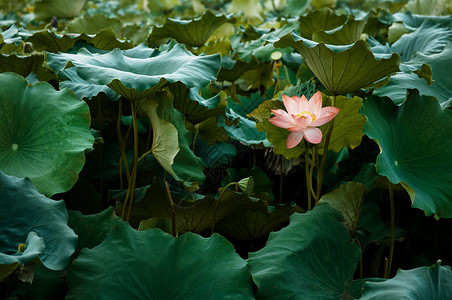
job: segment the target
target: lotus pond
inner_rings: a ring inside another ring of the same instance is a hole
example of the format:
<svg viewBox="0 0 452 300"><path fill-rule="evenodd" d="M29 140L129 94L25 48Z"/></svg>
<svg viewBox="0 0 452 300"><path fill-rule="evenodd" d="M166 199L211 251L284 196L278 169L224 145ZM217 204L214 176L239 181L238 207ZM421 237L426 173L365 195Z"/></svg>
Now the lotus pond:
<svg viewBox="0 0 452 300"><path fill-rule="evenodd" d="M448 0L311 0L165 0L4 0L0 5L0 299L452 299L452 135L452 2Z"/></svg>

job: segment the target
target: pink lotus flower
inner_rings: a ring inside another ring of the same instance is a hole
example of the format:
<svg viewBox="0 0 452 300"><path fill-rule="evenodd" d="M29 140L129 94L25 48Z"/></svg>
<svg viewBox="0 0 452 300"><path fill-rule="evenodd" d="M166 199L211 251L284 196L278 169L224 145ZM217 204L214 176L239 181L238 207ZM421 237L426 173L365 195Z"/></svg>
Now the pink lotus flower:
<svg viewBox="0 0 452 300"><path fill-rule="evenodd" d="M271 110L275 116L268 120L273 124L279 127L288 129L291 132L287 139L287 148L292 148L299 144L302 141L303 137L309 142L313 144L317 144L321 142L322 138L322 132L317 126L323 125L332 120L338 113L340 109L330 106L322 108L322 96L319 90L312 97L308 102L307 98L304 95L300 97L296 96L290 97L282 95L283 102L287 112L281 109Z"/></svg>

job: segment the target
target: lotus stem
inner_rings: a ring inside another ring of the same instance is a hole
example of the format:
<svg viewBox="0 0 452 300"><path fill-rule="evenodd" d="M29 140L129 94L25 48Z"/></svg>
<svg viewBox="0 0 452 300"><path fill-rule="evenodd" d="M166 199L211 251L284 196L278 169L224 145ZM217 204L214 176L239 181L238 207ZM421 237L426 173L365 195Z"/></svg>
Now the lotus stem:
<svg viewBox="0 0 452 300"><path fill-rule="evenodd" d="M138 171L137 169L138 165L138 131L137 116L136 112L137 108L137 102L131 102L132 116L133 129L134 137L134 144L133 163L131 179L131 183L129 185L128 189L130 190L129 205L126 221L130 221L130 216L134 200L134 193L136 182L137 175Z"/></svg>
<svg viewBox="0 0 452 300"><path fill-rule="evenodd" d="M331 135L334 124L334 118L330 123L328 127L327 132L325 139L325 142L324 149L321 162L320 167L318 170L317 182L317 186L316 197L317 201L320 199L323 181L324 170L330 139ZM332 106L335 107L336 97L334 94L332 97Z"/></svg>
<svg viewBox="0 0 452 300"><path fill-rule="evenodd" d="M309 143L304 138L305 150L305 166L306 182L306 186L308 202L308 211L312 209L311 190L310 174L309 161Z"/></svg>
<svg viewBox="0 0 452 300"><path fill-rule="evenodd" d="M171 207L172 223L172 234L175 238L177 234L176 221L176 212L175 207L171 194L167 180L166 182L165 180L165 184L167 192Z"/></svg>
<svg viewBox="0 0 452 300"><path fill-rule="evenodd" d="M395 210L393 192L393 186L392 184L388 179L389 183L388 187L389 189L390 210L390 248L389 253L388 268L386 276L386 278L389 278L391 270L393 259L394 246L395 236L394 230L395 224Z"/></svg>
<svg viewBox="0 0 452 300"><path fill-rule="evenodd" d="M212 223L211 228L211 235L213 235L214 231L214 229L216 221L216 215L219 204L224 194L224 193L227 189L229 187L233 185L237 185L239 183L235 182L234 182L227 184L222 190L217 200L215 207Z"/></svg>

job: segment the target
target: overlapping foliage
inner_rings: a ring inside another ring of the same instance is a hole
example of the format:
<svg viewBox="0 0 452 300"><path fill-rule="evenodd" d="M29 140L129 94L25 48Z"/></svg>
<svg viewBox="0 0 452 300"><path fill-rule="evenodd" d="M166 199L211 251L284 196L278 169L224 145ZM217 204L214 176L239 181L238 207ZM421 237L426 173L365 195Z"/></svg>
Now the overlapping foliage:
<svg viewBox="0 0 452 300"><path fill-rule="evenodd" d="M304 299L375 299L403 297L413 299L450 299L452 291L450 221L452 214L452 114L452 86L449 68L452 64L452 4L444 0L378 1L259 1L231 0L111 1L23 0L0 2L0 298L19 299ZM324 106L334 106L340 109L333 121L321 126L323 141L315 145L303 142L288 150L287 141L290 131L270 123L275 109L286 109L281 95L310 97L320 89Z"/></svg>

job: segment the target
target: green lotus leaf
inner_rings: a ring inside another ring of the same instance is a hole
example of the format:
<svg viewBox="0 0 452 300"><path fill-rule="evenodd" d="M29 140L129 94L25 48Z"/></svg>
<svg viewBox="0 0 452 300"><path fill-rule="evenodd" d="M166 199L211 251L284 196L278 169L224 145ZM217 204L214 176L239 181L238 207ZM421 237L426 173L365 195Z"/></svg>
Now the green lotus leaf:
<svg viewBox="0 0 452 300"><path fill-rule="evenodd" d="M280 229L285 224L289 221L290 216L294 213L303 211L299 206L289 204L270 206L263 200L259 200L258 202L254 202L250 207L235 211L220 221L216 226L216 230L223 234L225 234L241 241L250 241L252 242L267 237L270 232Z"/></svg>
<svg viewBox="0 0 452 300"><path fill-rule="evenodd" d="M354 43L360 39L366 24L366 20L357 20L352 16L350 16L345 24L342 25L337 28L327 31L315 31L312 35L312 40L318 42L322 42L326 44L337 45L346 45Z"/></svg>
<svg viewBox="0 0 452 300"><path fill-rule="evenodd" d="M28 178L20 178L6 175L0 171L0 189L2 193L0 200L2 208L0 212L0 265L7 265L15 263L24 264L38 257L45 267L54 270L62 270L67 266L70 256L74 251L77 241L77 237L67 225L68 216L63 200L58 201L52 200L39 193ZM18 248L19 244L25 244L25 251L18 254Z"/></svg>
<svg viewBox="0 0 452 300"><path fill-rule="evenodd" d="M286 47L290 46L296 49L302 56L305 62L320 81L328 90L333 95L343 95L363 88L392 74L399 71L400 59L399 54L393 53L390 57L381 55L380 57L387 57L378 59L372 53L370 45L361 40L358 41L352 45L342 46L328 46L322 43L316 43L300 37L292 33L281 38L278 42L274 43L275 47Z"/></svg>
<svg viewBox="0 0 452 300"><path fill-rule="evenodd" d="M33 48L37 51L46 51L54 53L62 52L66 52L74 46L78 41L85 41L92 44L95 48L106 50L110 50L118 48L121 49L128 49L132 47L132 44L126 41L119 41L116 37L115 32L111 29L107 29L101 30L96 34L88 35L84 33L78 34L73 34L71 33L62 35L51 32L48 30L40 31L35 33L26 39L26 42L29 42L33 44Z"/></svg>
<svg viewBox="0 0 452 300"><path fill-rule="evenodd" d="M89 130L90 122L89 108L85 102L79 102L70 90L55 91L50 84L42 82L29 86L24 78L14 73L1 73L0 78L1 84L0 90L0 168L5 174L30 178L38 191L48 196L69 190L74 184L85 162L84 150L91 148L94 140Z"/></svg>
<svg viewBox="0 0 452 300"><path fill-rule="evenodd" d="M115 215L115 211L113 207L109 207L109 208L97 214L85 215L78 211L69 211L68 226L74 230L78 237L77 249L79 251L84 248L92 249L101 243L113 227L116 226L123 221Z"/></svg>
<svg viewBox="0 0 452 300"><path fill-rule="evenodd" d="M354 236L358 223L362 205L364 198L366 190L366 185L356 182L349 182L340 186L331 192L325 194L320 198L319 203L325 202L340 211L343 215L345 220L344 224L347 228L352 236Z"/></svg>
<svg viewBox="0 0 452 300"><path fill-rule="evenodd" d="M380 282L365 282L363 290L362 300L379 299L411 299L415 300L428 299L448 299L452 298L452 274L450 266L441 266L441 260L439 262L429 267L421 267L409 270L399 270L394 278Z"/></svg>
<svg viewBox="0 0 452 300"><path fill-rule="evenodd" d="M345 147L352 149L360 144L363 135L362 130L365 120L359 113L362 103L361 98L357 97L350 99L343 96L337 96L335 106L341 109L338 114L334 119L334 125L332 131L329 145L329 149L338 152ZM255 126L260 130L266 132L268 141L275 146L274 153L282 155L288 159L300 156L304 152L305 146L303 142L293 148L287 149L287 138L290 133L287 129L280 128L267 121L270 117L271 109L285 109L282 101L278 100L269 100L260 105L251 115L258 120L261 119ZM323 106L331 106L331 98L322 94L323 98ZM323 154L324 140L317 145L320 154ZM320 127L325 137L328 124L326 124ZM314 94L311 89L310 93L303 93L308 99Z"/></svg>
<svg viewBox="0 0 452 300"><path fill-rule="evenodd" d="M340 212L326 204L319 204L309 212L302 214L296 213L291 216L289 225L278 232L271 233L266 246L259 251L249 254L248 265L254 281L258 285L257 297L268 299L343 299L351 298L351 285L354 272L361 254L359 249L354 243L350 242L351 238L347 230L341 222L345 220ZM334 263L330 262L334 257Z"/></svg>
<svg viewBox="0 0 452 300"><path fill-rule="evenodd" d="M221 102L222 94L220 93L208 99L205 99L199 95L199 88L195 87L190 89L180 82L176 82L169 87L173 95L174 107L185 115L187 121L191 122L193 124L197 124L211 117L225 114L225 105Z"/></svg>
<svg viewBox="0 0 452 300"><path fill-rule="evenodd" d="M216 15L209 10L207 10L201 17L191 20L185 20L167 19L164 25L160 27L158 26L154 26L151 33L148 38L148 43L152 45L158 45L162 39L171 38L175 39L177 42L182 43L188 46L196 47L200 47L204 45L217 28L226 23L235 23L237 20L230 15Z"/></svg>
<svg viewBox="0 0 452 300"><path fill-rule="evenodd" d="M45 19L49 19L53 17L62 18L71 18L77 16L82 9L85 4L86 0L80 0L76 1L70 0L40 0L35 3L34 13L35 12L37 18L41 20Z"/></svg>
<svg viewBox="0 0 452 300"><path fill-rule="evenodd" d="M59 82L60 88L67 88L73 91L77 99L81 100L86 99L90 100L100 94L101 92L108 96L108 98L114 101L118 100L121 96L106 85L100 84L95 83L89 80L81 78L77 72L76 67L65 69L58 73L58 77L63 80Z"/></svg>
<svg viewBox="0 0 452 300"><path fill-rule="evenodd" d="M263 101L263 97L257 91L248 97L237 95L237 97L240 101L240 103L236 103L231 99L229 99L226 109L226 116L230 119L240 120L239 122L230 126L226 124L224 118L219 118L219 126L223 127L231 138L239 141L247 145L263 145L270 148L271 144L267 140L265 132L260 132L256 127L256 122L249 117L248 114L255 110Z"/></svg>
<svg viewBox="0 0 452 300"><path fill-rule="evenodd" d="M180 81L189 88L207 85L210 81L215 79L221 64L219 55L196 56L184 49L182 45L176 44L172 49L160 52L143 44L124 52L118 49L103 54L93 53L83 47L77 54L62 53L56 54L47 53L47 58L49 66L56 71L64 70L68 62L75 66L80 77L97 85L106 85L122 96L131 101L143 99L162 88L168 82L172 83Z"/></svg>
<svg viewBox="0 0 452 300"><path fill-rule="evenodd" d="M308 39L312 39L315 32L320 31L328 31L336 28L342 25L347 21L347 15L338 15L333 12L330 8L322 8L324 9L312 11L305 16L301 16L299 19L300 27L300 32L301 36Z"/></svg>
<svg viewBox="0 0 452 300"><path fill-rule="evenodd" d="M432 15L414 14L413 15L411 11L407 11L403 13L397 13L393 15L394 21L399 21L403 22L406 27L411 31L413 31L417 28L421 26L424 21L428 19L433 21L446 27L452 28L452 15L436 16Z"/></svg>
<svg viewBox="0 0 452 300"><path fill-rule="evenodd" d="M218 73L217 80L221 81L225 80L231 82L233 82L240 78L244 73L250 70L258 68L257 60L253 57L251 62L247 62L239 60L233 60L223 55L221 59L222 61L222 67Z"/></svg>
<svg viewBox="0 0 452 300"><path fill-rule="evenodd" d="M432 78L434 83L430 85L416 74L412 72L407 73L399 72L392 76L388 84L383 87L379 88L374 91L374 95L390 97L394 102L399 105L404 101L407 89L418 89L421 95L435 96L443 107L447 107L448 100L452 98L452 80L450 76L450 70L452 67L452 61L450 58L452 55L452 43L449 43L445 49L440 53L428 55L418 53L405 65L414 67L410 69L422 68L421 65L426 64L430 65L433 74Z"/></svg>
<svg viewBox="0 0 452 300"><path fill-rule="evenodd" d="M44 64L45 58L43 54L34 54L29 56L25 56L7 55L0 54L0 73L9 72L13 72L25 77L29 76L32 72L36 75L39 80L44 81L57 80L56 74L47 66Z"/></svg>
<svg viewBox="0 0 452 300"><path fill-rule="evenodd" d="M6 30L0 33L0 53L7 54L20 50L23 46L22 41L31 34L22 28L18 28L15 24Z"/></svg>
<svg viewBox="0 0 452 300"><path fill-rule="evenodd" d="M64 29L63 33L75 33L96 34L103 29L107 29L111 28L115 33L117 37L120 37L123 26L122 22L116 18L110 18L104 14L95 14L97 15L79 17L71 21Z"/></svg>
<svg viewBox="0 0 452 300"><path fill-rule="evenodd" d="M175 238L159 229L151 229L143 231L135 231L127 224L123 223L115 227L107 236L103 243L91 250L84 249L76 261L72 264L68 274L69 289L67 299L199 299L254 299L251 277L246 267L246 262L236 254L232 245L224 238L216 234L208 238L204 238L191 232Z"/></svg>
<svg viewBox="0 0 452 300"><path fill-rule="evenodd" d="M437 100L431 97L420 96L418 90L410 90L403 104L399 108L388 98L369 97L365 102L360 112L368 117L363 132L370 137L377 140L381 151L377 158L377 173L387 177L394 184L401 183L408 192L412 201L412 206L424 210L427 215L435 214L439 217L452 217L452 193L450 187L452 183L452 177L442 175L447 174L452 167L452 140L448 135L452 128L452 110L442 110Z"/></svg>
<svg viewBox="0 0 452 300"><path fill-rule="evenodd" d="M400 39L393 44L391 48L400 55L403 63L411 60L413 55L417 52L428 56L442 52L452 38L452 31L447 28L445 28L431 20L426 20L414 32L403 35Z"/></svg>
<svg viewBox="0 0 452 300"><path fill-rule="evenodd" d="M226 190L218 205L217 211L215 215L215 208L217 204L217 198L210 196L204 196L197 194L190 195L183 194L179 195L171 189L173 201L175 205L175 217L177 229L180 235L188 231L200 233L210 230L215 217L215 223L221 220L228 215L235 211L249 207L259 200L242 193L235 192L230 189ZM172 219L172 211L166 188L162 186L158 178L154 178L151 186L145 189L145 194L142 200L134 204L131 213L130 224L137 228L141 220L157 217L163 219ZM122 203L118 201L116 207L117 214L122 211ZM121 200L124 197L118 197L117 200Z"/></svg>
<svg viewBox="0 0 452 300"><path fill-rule="evenodd" d="M190 146L192 142L192 138L185 126L185 118L183 114L174 108L171 98L165 92L161 92L150 100L146 101L141 104L141 108L145 111L152 123L153 135L152 152L154 156L164 169L174 177L177 181L183 181L186 186L191 186L195 187L206 180L203 171L204 166L201 158L197 157L193 152Z"/></svg>

